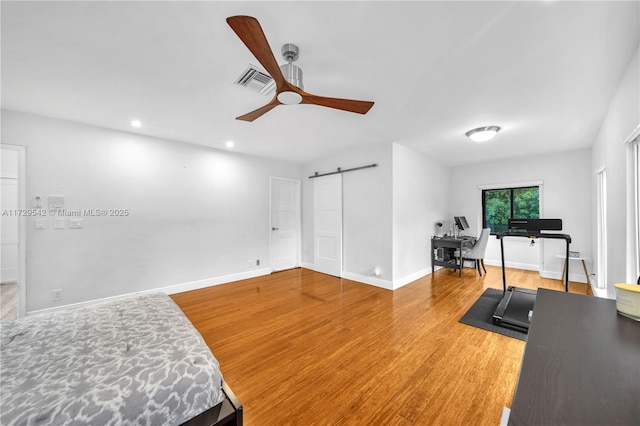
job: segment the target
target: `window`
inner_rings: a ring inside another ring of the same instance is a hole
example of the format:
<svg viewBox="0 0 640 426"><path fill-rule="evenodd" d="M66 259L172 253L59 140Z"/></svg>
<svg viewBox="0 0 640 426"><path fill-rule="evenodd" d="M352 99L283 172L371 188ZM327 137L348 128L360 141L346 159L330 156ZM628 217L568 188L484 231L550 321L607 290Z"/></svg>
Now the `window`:
<svg viewBox="0 0 640 426"><path fill-rule="evenodd" d="M539 186L530 186L526 187L489 189L483 189L482 194L483 220L483 228L490 228L492 234L508 231L508 219L513 218L528 219L539 218L539 208L540 202L539 191Z"/></svg>

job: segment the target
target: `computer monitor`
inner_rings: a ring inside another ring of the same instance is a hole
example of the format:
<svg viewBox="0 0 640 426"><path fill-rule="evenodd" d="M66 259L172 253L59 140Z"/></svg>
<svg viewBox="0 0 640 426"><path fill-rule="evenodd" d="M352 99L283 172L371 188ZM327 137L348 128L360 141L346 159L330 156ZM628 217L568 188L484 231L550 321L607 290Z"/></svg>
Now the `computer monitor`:
<svg viewBox="0 0 640 426"><path fill-rule="evenodd" d="M464 216L457 216L453 218L457 227L461 231L469 228L468 222Z"/></svg>

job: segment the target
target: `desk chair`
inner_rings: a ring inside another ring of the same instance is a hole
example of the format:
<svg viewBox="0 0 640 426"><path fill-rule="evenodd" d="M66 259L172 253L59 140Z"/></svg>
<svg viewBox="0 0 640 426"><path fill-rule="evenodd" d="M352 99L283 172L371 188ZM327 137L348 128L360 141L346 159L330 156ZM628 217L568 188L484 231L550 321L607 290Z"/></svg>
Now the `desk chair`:
<svg viewBox="0 0 640 426"><path fill-rule="evenodd" d="M490 228L484 228L481 233L475 244L471 249L462 249L462 254L457 250L454 255L460 259L461 268L464 268L464 260L475 260L475 267L481 277L482 275L481 266L485 273L487 272L484 263L484 258L487 244L490 234Z"/></svg>

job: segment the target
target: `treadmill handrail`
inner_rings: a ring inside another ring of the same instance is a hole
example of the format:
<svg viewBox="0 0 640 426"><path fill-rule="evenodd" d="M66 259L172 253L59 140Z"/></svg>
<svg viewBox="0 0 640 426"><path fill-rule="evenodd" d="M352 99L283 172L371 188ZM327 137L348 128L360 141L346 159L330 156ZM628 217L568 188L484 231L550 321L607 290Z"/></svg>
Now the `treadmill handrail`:
<svg viewBox="0 0 640 426"><path fill-rule="evenodd" d="M507 236L512 237L540 238L563 239L570 243L571 243L571 236L567 234L550 233L528 232L523 232L507 231L500 233L496 234L496 238L500 239Z"/></svg>
<svg viewBox="0 0 640 426"><path fill-rule="evenodd" d="M503 245L504 237L515 237L538 238L564 239L566 243L565 263L564 268L565 272L564 281L565 292L568 292L569 261L569 246L571 242L571 237L567 234L550 233L530 232L518 232L509 231L496 234L496 238L500 240L503 286L503 295L507 291L505 266L504 255L504 247Z"/></svg>

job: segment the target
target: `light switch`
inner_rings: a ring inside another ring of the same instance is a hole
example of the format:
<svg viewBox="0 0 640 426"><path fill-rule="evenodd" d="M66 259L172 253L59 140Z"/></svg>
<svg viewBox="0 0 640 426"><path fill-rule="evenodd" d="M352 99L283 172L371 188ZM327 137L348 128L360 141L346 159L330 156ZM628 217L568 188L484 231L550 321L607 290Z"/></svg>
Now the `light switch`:
<svg viewBox="0 0 640 426"><path fill-rule="evenodd" d="M45 219L36 219L35 226L36 230L44 230L46 227L46 223Z"/></svg>
<svg viewBox="0 0 640 426"><path fill-rule="evenodd" d="M64 229L65 227L65 219L63 218L56 218L54 222L54 229Z"/></svg>
<svg viewBox="0 0 640 426"><path fill-rule="evenodd" d="M83 227L83 219L77 218L72 218L74 219L69 219L69 229L82 229Z"/></svg>

